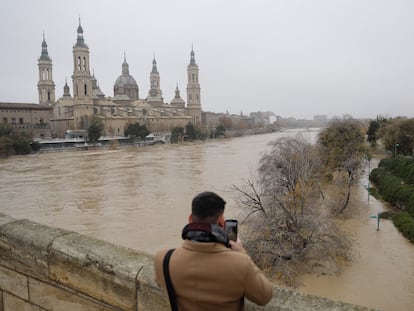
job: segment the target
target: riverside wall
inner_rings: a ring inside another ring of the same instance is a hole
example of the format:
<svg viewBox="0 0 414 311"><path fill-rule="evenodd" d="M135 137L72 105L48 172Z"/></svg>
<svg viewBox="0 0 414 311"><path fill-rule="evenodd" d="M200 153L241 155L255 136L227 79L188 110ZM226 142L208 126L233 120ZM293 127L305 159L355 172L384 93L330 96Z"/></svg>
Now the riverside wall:
<svg viewBox="0 0 414 311"><path fill-rule="evenodd" d="M64 311L68 310L85 311L106 311L123 310L128 311L169 310L168 298L165 292L155 284L152 256L144 253L85 236L78 233L43 225L24 219L16 219L0 212L0 311ZM245 310L273 310L282 311L305 310L373 310L368 308L299 293L288 289L274 287L274 297L266 307L258 307L248 302Z"/></svg>

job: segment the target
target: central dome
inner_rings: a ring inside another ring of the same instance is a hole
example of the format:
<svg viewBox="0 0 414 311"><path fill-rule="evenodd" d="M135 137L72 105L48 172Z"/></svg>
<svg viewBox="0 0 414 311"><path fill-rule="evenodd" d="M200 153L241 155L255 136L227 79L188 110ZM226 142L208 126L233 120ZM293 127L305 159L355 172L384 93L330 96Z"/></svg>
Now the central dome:
<svg viewBox="0 0 414 311"><path fill-rule="evenodd" d="M114 97L117 97L117 95L125 95L129 97L129 99L134 100L139 99L139 90L138 85L136 81L129 73L129 66L125 59L124 58L124 62L122 65L122 75L119 76L115 82L114 87Z"/></svg>

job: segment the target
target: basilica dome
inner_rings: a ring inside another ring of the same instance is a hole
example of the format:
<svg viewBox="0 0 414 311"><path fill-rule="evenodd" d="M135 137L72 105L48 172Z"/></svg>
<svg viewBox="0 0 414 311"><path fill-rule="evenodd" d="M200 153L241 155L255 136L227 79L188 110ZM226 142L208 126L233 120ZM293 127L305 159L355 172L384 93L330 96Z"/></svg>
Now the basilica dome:
<svg viewBox="0 0 414 311"><path fill-rule="evenodd" d="M138 85L136 81L129 73L129 66L125 59L124 58L124 62L122 65L122 75L119 76L115 82L114 87L114 97L118 97L121 95L125 95L129 97L129 99L134 100L139 99L139 90Z"/></svg>

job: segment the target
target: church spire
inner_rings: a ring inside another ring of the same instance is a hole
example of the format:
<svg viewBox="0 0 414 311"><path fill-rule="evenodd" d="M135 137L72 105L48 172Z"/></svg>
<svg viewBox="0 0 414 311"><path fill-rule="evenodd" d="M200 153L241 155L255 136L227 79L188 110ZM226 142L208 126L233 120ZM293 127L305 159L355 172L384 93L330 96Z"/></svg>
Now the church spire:
<svg viewBox="0 0 414 311"><path fill-rule="evenodd" d="M153 56L153 60L152 65L153 63L152 69L152 73L158 73L157 67L157 63L155 57L155 52Z"/></svg>
<svg viewBox="0 0 414 311"><path fill-rule="evenodd" d="M197 65L195 59L195 55L194 50L192 45L191 56L190 61L190 65Z"/></svg>
<svg viewBox="0 0 414 311"><path fill-rule="evenodd" d="M77 41L75 47L86 47L87 49L87 46L84 41L83 33L83 29L81 25L81 20L79 16L79 25L77 29Z"/></svg>
<svg viewBox="0 0 414 311"><path fill-rule="evenodd" d="M124 61L122 65L122 74L125 75L129 75L129 66L126 60L126 54L124 50Z"/></svg>
<svg viewBox="0 0 414 311"><path fill-rule="evenodd" d="M180 91L178 85L178 84L177 82L175 93L175 98L181 98L180 95Z"/></svg>
<svg viewBox="0 0 414 311"><path fill-rule="evenodd" d="M49 57L47 48L47 44L45 40L45 32L43 32L43 35L42 48L40 59L43 60L51 61L50 57Z"/></svg>

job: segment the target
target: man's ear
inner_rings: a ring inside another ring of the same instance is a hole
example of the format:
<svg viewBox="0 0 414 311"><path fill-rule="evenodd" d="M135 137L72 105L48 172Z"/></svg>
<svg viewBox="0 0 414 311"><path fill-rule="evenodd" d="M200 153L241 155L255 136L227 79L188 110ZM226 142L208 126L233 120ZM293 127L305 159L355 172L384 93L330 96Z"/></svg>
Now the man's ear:
<svg viewBox="0 0 414 311"><path fill-rule="evenodd" d="M191 222L192 224L193 220L192 214L190 214L188 220L190 224Z"/></svg>
<svg viewBox="0 0 414 311"><path fill-rule="evenodd" d="M225 221L224 214L221 214L219 217L218 221L218 225L224 228L225 224Z"/></svg>

